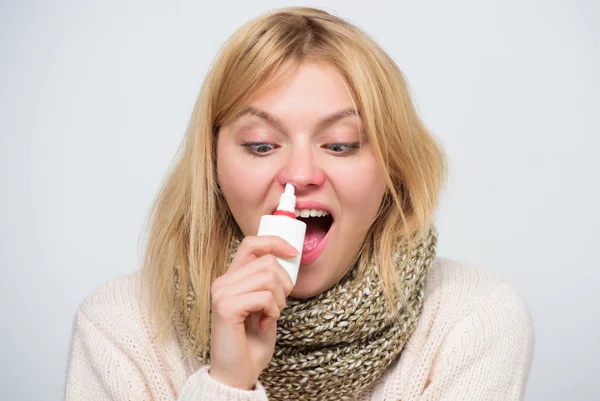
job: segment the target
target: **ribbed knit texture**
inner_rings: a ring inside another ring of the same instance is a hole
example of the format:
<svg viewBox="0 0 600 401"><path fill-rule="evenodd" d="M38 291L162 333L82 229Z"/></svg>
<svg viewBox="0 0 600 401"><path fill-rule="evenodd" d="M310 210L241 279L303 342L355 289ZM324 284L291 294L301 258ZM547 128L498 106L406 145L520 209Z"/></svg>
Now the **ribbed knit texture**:
<svg viewBox="0 0 600 401"><path fill-rule="evenodd" d="M378 267L372 261L361 275L357 264L334 286L320 294L307 300L289 299L277 322L276 342L272 358L258 378L271 401L312 401L316 399L327 401L341 401L354 400L381 377L392 362L396 359L415 328L422 309L424 294L425 278L436 257L437 231L433 227L427 236L409 248L401 246L394 250L392 260L397 278L403 285L402 292L410 308L404 308L400 302L393 312L386 304ZM183 324L179 331L184 338L182 342L184 353L188 353L202 365L210 365L210 345L205 358L206 349L194 350L191 345L195 342L189 324L191 312L197 300L194 291L190 284L185 298L187 306L178 312ZM230 261L235 256L242 239L235 242L230 252ZM176 280L177 297L183 297Z"/></svg>
<svg viewBox="0 0 600 401"><path fill-rule="evenodd" d="M533 353L533 326L529 311L519 295L505 282L492 274L464 263L437 257L427 276L422 314L414 331L398 359L390 365L385 373L358 401L467 400L521 400L529 374ZM161 400L200 401L208 400L263 401L268 399L260 382L253 391L240 390L222 384L210 377L207 366L200 368L184 365L181 351L173 335L164 347L151 340L153 332L148 322L147 305L140 305L139 272L112 280L93 291L80 307L76 317L69 359L65 392L65 400Z"/></svg>

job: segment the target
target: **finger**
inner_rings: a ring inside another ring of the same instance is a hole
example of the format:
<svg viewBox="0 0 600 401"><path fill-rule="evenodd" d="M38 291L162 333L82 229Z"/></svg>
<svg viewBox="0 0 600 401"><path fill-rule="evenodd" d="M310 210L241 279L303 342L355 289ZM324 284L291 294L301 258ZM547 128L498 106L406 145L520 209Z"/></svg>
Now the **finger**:
<svg viewBox="0 0 600 401"><path fill-rule="evenodd" d="M294 288L294 283L288 272L281 265L275 256L268 254L260 257L240 268L235 270L228 270L223 276L219 277L220 284L224 289L233 283L250 278L251 277L256 274L263 273L268 270L271 270L277 274L286 296L290 294Z"/></svg>
<svg viewBox="0 0 600 401"><path fill-rule="evenodd" d="M230 295L237 295L261 291L270 291L273 295L280 309L284 309L286 302L286 296L284 286L281 275L288 275L284 271L283 274L278 272L279 269L269 266L256 271L255 269L254 273L246 277L240 277L228 283L226 291ZM251 268L249 263L244 270L250 270Z"/></svg>
<svg viewBox="0 0 600 401"><path fill-rule="evenodd" d="M276 257L271 254L267 254L262 256L255 260L236 270L230 271L218 279L221 281L222 288L226 288L234 283L249 279L251 277L258 274L266 274L267 271L272 271L276 273L279 278L279 281L283 289L285 296L289 295L293 289L294 284L290 276L277 260Z"/></svg>
<svg viewBox="0 0 600 401"><path fill-rule="evenodd" d="M247 263L267 254L271 254L286 259L294 257L298 255L298 251L286 241L282 238L278 236L268 236L248 236L243 239L235 255L229 268L229 270L236 270Z"/></svg>
<svg viewBox="0 0 600 401"><path fill-rule="evenodd" d="M216 302L213 307L213 312L217 321L224 321L236 324L243 324L248 316L254 312L259 312L267 318L276 320L280 314L280 310L271 292L269 291L260 291L249 293L228 297L224 297Z"/></svg>
<svg viewBox="0 0 600 401"><path fill-rule="evenodd" d="M264 331L267 330L274 324L276 325L277 319L270 318L268 317L262 316L259 320L259 321L258 325L260 329Z"/></svg>
<svg viewBox="0 0 600 401"><path fill-rule="evenodd" d="M243 268L233 272L228 272L215 280L211 286L211 298L213 303L222 298L228 298L233 295L267 290L272 292L281 311L286 305L286 297L291 293L294 285L289 275L273 255L265 255L260 258L248 264Z"/></svg>

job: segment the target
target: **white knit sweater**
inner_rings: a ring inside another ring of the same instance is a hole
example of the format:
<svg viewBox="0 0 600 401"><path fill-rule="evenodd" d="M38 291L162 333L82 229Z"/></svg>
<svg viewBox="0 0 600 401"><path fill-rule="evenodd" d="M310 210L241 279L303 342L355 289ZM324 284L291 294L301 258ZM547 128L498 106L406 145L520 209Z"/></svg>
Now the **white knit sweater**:
<svg viewBox="0 0 600 401"><path fill-rule="evenodd" d="M534 333L530 313L521 298L508 284L492 274L460 262L437 257L426 280L423 311L416 328L399 357L387 370L383 377L358 400L364 401L487 400L513 401L522 399L532 362ZM65 400L110 400L249 401L268 400L260 382L253 391L236 389L217 382L207 373L208 367L195 369L183 363L181 351L173 334L166 346L159 346L151 340L152 332L148 322L147 305L140 305L139 289L140 275L136 273L114 279L92 292L79 308L75 322L65 389Z"/></svg>

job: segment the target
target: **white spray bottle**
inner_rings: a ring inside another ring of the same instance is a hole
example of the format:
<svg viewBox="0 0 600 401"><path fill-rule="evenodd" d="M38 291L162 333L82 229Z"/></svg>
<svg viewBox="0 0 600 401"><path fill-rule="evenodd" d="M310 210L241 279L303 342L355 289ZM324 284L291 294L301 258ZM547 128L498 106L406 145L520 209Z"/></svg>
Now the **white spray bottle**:
<svg viewBox="0 0 600 401"><path fill-rule="evenodd" d="M273 215L263 215L261 218L257 235L275 235L281 237L292 245L299 252L296 257L288 259L284 259L277 257L278 261L288 273L295 285L297 279L306 230L306 223L296 219L295 212L295 203L296 203L295 190L293 184L287 183L284 192L281 196L279 205Z"/></svg>

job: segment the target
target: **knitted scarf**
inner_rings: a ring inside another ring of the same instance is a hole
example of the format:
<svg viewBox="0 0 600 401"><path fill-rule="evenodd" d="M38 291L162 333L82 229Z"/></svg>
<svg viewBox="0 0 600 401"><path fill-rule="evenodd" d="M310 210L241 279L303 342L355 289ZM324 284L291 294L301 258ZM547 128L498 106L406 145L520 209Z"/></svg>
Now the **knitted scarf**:
<svg viewBox="0 0 600 401"><path fill-rule="evenodd" d="M371 262L363 275L359 275L357 264L334 286L325 292L309 299L301 300L288 297L286 307L279 317L273 358L258 378L267 392L269 400L350 400L355 399L382 376L385 370L399 355L412 332L421 313L424 293L424 279L436 255L437 231L433 226L425 239L412 249L395 249L393 256L396 274L403 285L406 300L411 307L411 312L398 303L396 310L390 311L385 302L378 268ZM188 327L188 316L195 298L192 290L188 287L186 311L180 311L184 327ZM188 329L184 336L188 347L195 340ZM210 364L210 354L205 360L201 354L195 355L200 364ZM236 241L230 254L230 261L240 243ZM182 295L176 286L177 297Z"/></svg>

